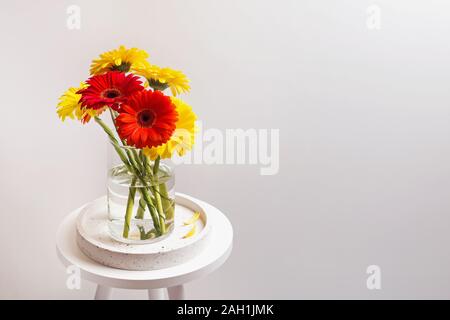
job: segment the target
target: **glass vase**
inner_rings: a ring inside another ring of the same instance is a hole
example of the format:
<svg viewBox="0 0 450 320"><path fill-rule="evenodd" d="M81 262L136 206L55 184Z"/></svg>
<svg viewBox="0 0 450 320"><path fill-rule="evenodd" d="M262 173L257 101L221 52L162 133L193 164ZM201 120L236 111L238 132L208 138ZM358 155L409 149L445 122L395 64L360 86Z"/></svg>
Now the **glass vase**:
<svg viewBox="0 0 450 320"><path fill-rule="evenodd" d="M107 197L110 235L117 241L133 244L143 244L155 242L163 239L170 234L174 227L175 199L175 193L174 189L175 179L173 172L170 167L159 159L151 160L141 149L111 145L109 149L109 165L107 183Z"/></svg>

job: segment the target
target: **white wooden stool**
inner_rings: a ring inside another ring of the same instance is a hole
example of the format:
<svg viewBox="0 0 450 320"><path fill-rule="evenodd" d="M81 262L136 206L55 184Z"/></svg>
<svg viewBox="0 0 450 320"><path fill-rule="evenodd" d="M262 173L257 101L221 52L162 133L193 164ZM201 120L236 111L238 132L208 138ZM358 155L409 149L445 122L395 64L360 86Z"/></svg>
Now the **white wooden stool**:
<svg viewBox="0 0 450 320"><path fill-rule="evenodd" d="M137 289L143 289L148 290L148 297L152 300L166 299L166 290L169 299L185 299L183 284L201 277L210 273L222 265L228 258L232 250L233 230L231 224L224 214L211 205L197 199L206 209L209 215L214 216L212 230L206 246L201 253L184 263L168 268L149 271L134 271L117 269L105 266L94 261L83 254L76 243L76 222L82 207L69 214L63 221L58 229L56 243L58 257L66 267L75 266L79 268L81 278L97 284L95 299L99 300L110 299L112 295L112 288Z"/></svg>

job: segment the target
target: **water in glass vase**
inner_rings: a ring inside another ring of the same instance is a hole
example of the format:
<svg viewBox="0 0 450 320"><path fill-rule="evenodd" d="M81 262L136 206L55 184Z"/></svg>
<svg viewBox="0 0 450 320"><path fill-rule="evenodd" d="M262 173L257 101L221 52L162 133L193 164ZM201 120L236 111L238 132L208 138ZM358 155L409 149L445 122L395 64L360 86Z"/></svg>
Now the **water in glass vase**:
<svg viewBox="0 0 450 320"><path fill-rule="evenodd" d="M155 168L155 163L150 163L146 165L135 166L142 169L139 171L135 170L132 172L123 164L117 165L111 168L108 173L108 186L107 190L109 222L109 230L112 237L116 240L122 242L136 244L142 244L156 242L166 237L173 230L174 224L175 195L174 188L174 175L168 166L159 162Z"/></svg>

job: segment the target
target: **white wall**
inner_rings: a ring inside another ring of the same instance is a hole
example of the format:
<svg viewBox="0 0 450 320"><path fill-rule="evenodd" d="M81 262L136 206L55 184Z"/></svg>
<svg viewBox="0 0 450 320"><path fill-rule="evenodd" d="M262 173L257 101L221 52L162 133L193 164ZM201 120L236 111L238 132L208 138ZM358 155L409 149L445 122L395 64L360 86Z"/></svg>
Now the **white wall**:
<svg viewBox="0 0 450 320"><path fill-rule="evenodd" d="M0 180L0 253L0 298L91 298L95 286L85 281L81 291L68 291L65 286L65 271L56 258L54 238L58 224L70 210L104 193L106 154L106 141L96 126L59 122L55 113L57 98L68 87L87 77L90 60L102 52L122 44L148 49L154 63L183 69L192 79L192 93L186 98L194 107L205 127L223 130L230 128L280 128L280 172L273 176L261 176L257 165L182 165L177 170L177 189L210 202L223 210L235 227L235 246L231 258L219 271L188 286L189 298L450 298L449 218L450 160L450 63L450 5L448 1L364 0L263 1L259 0L135 1L1 1L0 8L1 69ZM382 291L369 291L366 287L366 266L378 264L382 271ZM366 28L366 8L372 4L380 5L382 22L379 32ZM81 7L81 30L67 30L66 9L71 3ZM142 292L119 291L117 298L145 298Z"/></svg>

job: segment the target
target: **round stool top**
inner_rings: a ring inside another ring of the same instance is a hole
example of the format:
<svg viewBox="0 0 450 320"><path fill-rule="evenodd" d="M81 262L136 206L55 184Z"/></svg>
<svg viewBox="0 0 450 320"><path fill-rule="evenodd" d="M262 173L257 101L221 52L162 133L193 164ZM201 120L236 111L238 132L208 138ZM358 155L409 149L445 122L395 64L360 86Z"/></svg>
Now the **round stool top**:
<svg viewBox="0 0 450 320"><path fill-rule="evenodd" d="M164 288L182 284L201 277L213 271L222 265L230 255L232 247L233 231L231 224L224 214L213 206L197 199L183 194L178 195L198 203L204 207L211 219L211 232L206 246L197 256L185 262L175 266L163 269L147 271L134 271L117 269L105 266L92 260L83 254L76 243L76 228L77 218L84 206L74 211L67 216L60 225L57 232L56 244L58 256L65 266L74 265L80 269L80 274L82 278L104 286L119 288L134 289Z"/></svg>

